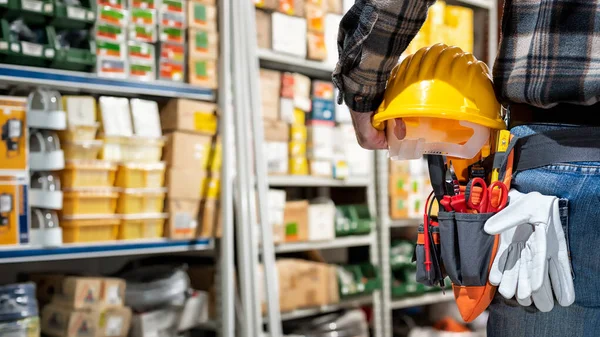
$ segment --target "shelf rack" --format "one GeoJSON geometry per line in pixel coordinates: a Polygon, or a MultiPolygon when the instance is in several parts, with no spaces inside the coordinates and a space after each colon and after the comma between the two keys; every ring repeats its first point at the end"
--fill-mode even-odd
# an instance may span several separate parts
{"type": "Polygon", "coordinates": [[[338,303],[329,305],[312,308],[302,309],[295,310],[290,312],[282,313],[281,317],[283,321],[297,319],[311,316],[321,314],[333,312],[343,309],[354,308],[372,304],[372,296],[359,297],[359,298],[343,300],[338,303]]]}
{"type": "Polygon", "coordinates": [[[370,181],[370,177],[354,177],[342,180],[337,179],[312,176],[284,175],[280,176],[269,176],[268,182],[270,186],[275,187],[366,187],[370,181]]]}
{"type": "Polygon", "coordinates": [[[450,292],[442,293],[443,292],[425,294],[420,296],[397,299],[392,299],[390,306],[392,310],[402,309],[433,304],[445,302],[454,300],[451,290],[450,292]]]}
{"type": "Polygon", "coordinates": [[[21,85],[50,86],[55,89],[60,90],[104,94],[127,95],[143,95],[159,97],[196,99],[214,102],[215,96],[214,90],[177,82],[161,81],[145,82],[134,80],[103,78],[91,73],[78,72],[53,69],[4,64],[0,64],[0,82],[15,85],[21,85]]]}
{"type": "Polygon", "coordinates": [[[275,246],[275,253],[285,253],[298,252],[312,250],[317,250],[334,249],[355,247],[372,245],[375,241],[375,235],[366,235],[360,236],[355,236],[342,237],[329,241],[304,242],[290,243],[283,243],[275,246]]]}
{"type": "Polygon", "coordinates": [[[5,263],[16,263],[48,261],[123,256],[144,255],[166,253],[212,250],[214,246],[213,241],[208,239],[200,240],[174,240],[161,239],[155,240],[116,241],[114,242],[82,244],[84,243],[70,244],[65,244],[56,248],[46,248],[26,246],[20,247],[4,247],[0,249],[0,264],[5,263]]]}

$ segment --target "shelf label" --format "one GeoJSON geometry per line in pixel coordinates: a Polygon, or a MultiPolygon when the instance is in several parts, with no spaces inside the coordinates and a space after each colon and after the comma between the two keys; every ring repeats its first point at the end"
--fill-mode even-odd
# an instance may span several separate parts
{"type": "Polygon", "coordinates": [[[86,20],[87,14],[85,9],[80,8],[72,6],[68,6],[67,9],[67,17],[74,19],[81,20],[86,20]]]}
{"type": "Polygon", "coordinates": [[[21,45],[22,53],[26,55],[33,56],[41,57],[43,53],[43,46],[38,44],[26,42],[21,42],[21,45]]]}
{"type": "Polygon", "coordinates": [[[8,2],[8,0],[0,0],[0,4],[7,4],[8,2]]]}
{"type": "Polygon", "coordinates": [[[53,58],[55,54],[54,53],[54,49],[46,49],[44,53],[47,58],[53,58]]]}
{"type": "Polygon", "coordinates": [[[1,41],[0,44],[0,50],[4,50],[8,49],[9,44],[7,44],[9,43],[5,41],[1,41]]]}
{"type": "Polygon", "coordinates": [[[30,11],[38,12],[42,12],[43,8],[43,4],[41,1],[33,0],[22,0],[21,5],[22,5],[22,9],[30,11]]]}
{"type": "Polygon", "coordinates": [[[49,13],[51,14],[53,11],[53,4],[51,3],[48,3],[44,4],[44,12],[49,13]]]}

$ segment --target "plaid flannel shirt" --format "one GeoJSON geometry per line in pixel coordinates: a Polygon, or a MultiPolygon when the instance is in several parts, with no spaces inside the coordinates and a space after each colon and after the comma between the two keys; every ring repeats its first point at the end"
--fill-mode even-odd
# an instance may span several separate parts
{"type": "MultiPolygon", "coordinates": [[[[547,109],[559,103],[570,103],[590,105],[600,101],[600,0],[505,0],[502,24],[502,36],[493,71],[494,84],[498,98],[503,103],[524,103],[547,109]]],[[[339,61],[333,74],[333,81],[340,90],[339,103],[343,100],[353,111],[368,112],[376,110],[381,102],[389,74],[403,52],[425,21],[428,7],[436,0],[358,0],[341,21],[338,38],[339,61]]]]}

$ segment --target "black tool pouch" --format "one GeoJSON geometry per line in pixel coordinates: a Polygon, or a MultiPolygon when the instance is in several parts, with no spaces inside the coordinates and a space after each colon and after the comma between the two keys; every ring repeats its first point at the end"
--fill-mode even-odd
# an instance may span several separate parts
{"type": "Polygon", "coordinates": [[[439,230],[440,234],[441,257],[444,269],[454,285],[461,286],[484,286],[487,282],[489,271],[489,267],[493,252],[495,236],[487,234],[484,230],[484,223],[495,213],[487,213],[481,214],[446,212],[440,211],[438,215],[439,230]]]}

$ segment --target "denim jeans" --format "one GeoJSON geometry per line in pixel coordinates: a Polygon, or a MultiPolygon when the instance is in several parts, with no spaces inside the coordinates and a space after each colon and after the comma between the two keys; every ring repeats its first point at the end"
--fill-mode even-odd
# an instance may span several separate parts
{"type": "MultiPolygon", "coordinates": [[[[548,313],[539,312],[535,307],[520,307],[514,299],[508,300],[497,294],[489,309],[490,314],[488,322],[488,337],[523,337],[527,336],[552,337],[600,337],[600,162],[586,162],[574,164],[558,164],[516,173],[513,177],[512,187],[523,193],[537,191],[545,195],[551,195],[568,199],[568,211],[562,212],[562,223],[568,243],[573,269],[576,301],[571,307],[562,307],[556,303],[553,310],[548,313]]],[[[566,125],[532,124],[514,127],[511,132],[517,136],[525,136],[533,133],[571,127],[566,125]]]]}

